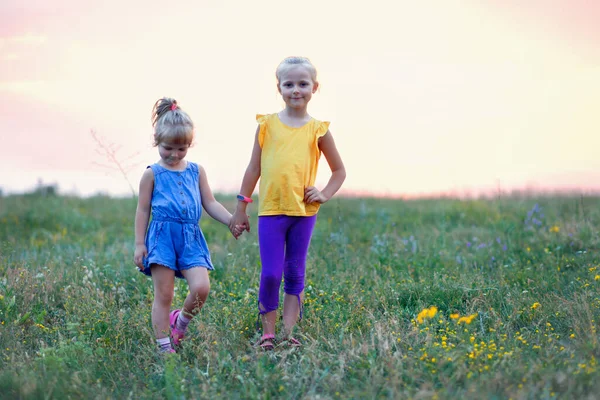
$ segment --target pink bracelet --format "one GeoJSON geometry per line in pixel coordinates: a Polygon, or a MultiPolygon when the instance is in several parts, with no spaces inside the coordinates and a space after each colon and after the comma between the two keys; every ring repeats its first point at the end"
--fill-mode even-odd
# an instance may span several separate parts
{"type": "Polygon", "coordinates": [[[247,203],[251,203],[254,201],[249,197],[247,197],[240,194],[238,194],[237,197],[238,200],[247,203]]]}

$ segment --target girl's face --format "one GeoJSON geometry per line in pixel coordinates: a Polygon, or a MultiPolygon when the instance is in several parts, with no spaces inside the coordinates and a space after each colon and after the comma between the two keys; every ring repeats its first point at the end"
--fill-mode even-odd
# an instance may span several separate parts
{"type": "Polygon", "coordinates": [[[289,68],[282,71],[279,77],[279,82],[278,89],[283,99],[288,107],[296,109],[306,108],[308,103],[318,88],[318,83],[313,81],[310,71],[304,66],[298,65],[289,68]]]}
{"type": "Polygon", "coordinates": [[[161,159],[167,166],[172,167],[177,167],[180,163],[185,157],[189,148],[189,144],[173,143],[163,142],[158,145],[159,153],[161,159]]]}

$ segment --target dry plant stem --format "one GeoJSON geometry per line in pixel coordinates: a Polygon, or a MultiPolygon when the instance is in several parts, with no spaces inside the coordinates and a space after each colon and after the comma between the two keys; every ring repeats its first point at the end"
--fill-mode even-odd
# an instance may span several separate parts
{"type": "MultiPolygon", "coordinates": [[[[108,159],[114,166],[110,166],[97,163],[95,164],[108,169],[116,170],[120,173],[127,183],[133,196],[136,197],[136,193],[127,175],[127,172],[138,163],[127,165],[116,156],[120,147],[116,147],[114,143],[106,143],[105,139],[101,138],[93,128],[90,132],[92,137],[98,146],[97,152],[108,159]]],[[[131,159],[140,153],[135,153],[124,159],[131,159]]]]}

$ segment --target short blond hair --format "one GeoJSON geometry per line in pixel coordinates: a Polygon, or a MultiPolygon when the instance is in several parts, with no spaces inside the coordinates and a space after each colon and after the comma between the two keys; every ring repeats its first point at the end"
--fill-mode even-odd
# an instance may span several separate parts
{"type": "Polygon", "coordinates": [[[311,75],[313,82],[317,83],[317,70],[309,59],[305,57],[292,56],[284,59],[278,66],[276,70],[276,76],[278,86],[280,83],[280,77],[283,72],[284,71],[296,66],[303,66],[307,68],[311,75]]]}
{"type": "Polygon", "coordinates": [[[194,136],[194,124],[188,114],[179,107],[177,102],[174,98],[163,97],[156,102],[152,111],[152,125],[154,128],[154,147],[165,142],[176,144],[191,144],[194,136]]]}

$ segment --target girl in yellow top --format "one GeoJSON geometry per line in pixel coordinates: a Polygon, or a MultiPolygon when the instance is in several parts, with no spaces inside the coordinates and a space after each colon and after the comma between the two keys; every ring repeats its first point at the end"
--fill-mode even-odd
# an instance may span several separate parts
{"type": "Polygon", "coordinates": [[[242,181],[237,209],[230,222],[230,228],[242,227],[250,232],[246,207],[260,177],[260,197],[258,227],[260,255],[262,265],[258,307],[262,322],[263,332],[260,343],[263,349],[273,349],[275,340],[275,327],[279,298],[279,290],[283,274],[285,294],[283,308],[284,333],[282,340],[292,345],[301,345],[290,334],[298,319],[302,317],[306,257],[319,206],[326,202],[338,191],[346,177],[345,168],[329,129],[329,122],[321,122],[311,117],[307,111],[307,106],[318,87],[316,69],[308,59],[303,57],[288,57],[276,68],[277,88],[287,106],[277,114],[257,115],[258,126],[251,158],[242,181]],[[321,152],[325,155],[332,174],[326,186],[320,191],[314,184],[321,152]]]}

